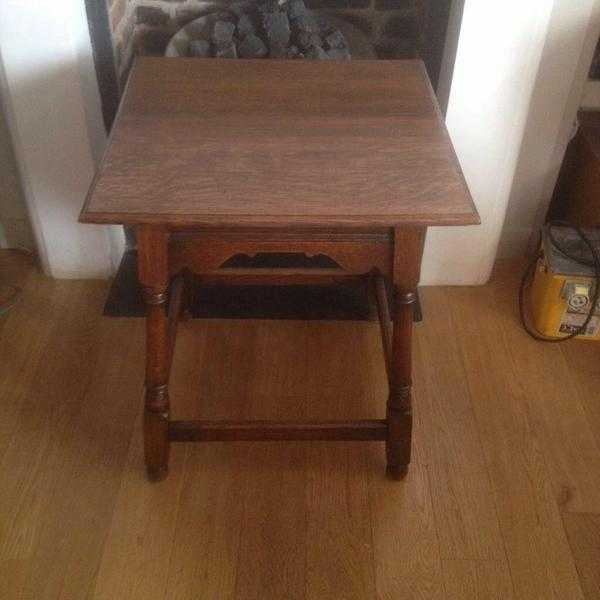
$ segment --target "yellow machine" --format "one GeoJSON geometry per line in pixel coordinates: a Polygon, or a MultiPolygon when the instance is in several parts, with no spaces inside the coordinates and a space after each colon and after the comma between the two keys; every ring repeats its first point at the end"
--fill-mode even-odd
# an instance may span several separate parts
{"type": "MultiPolygon", "coordinates": [[[[530,291],[530,299],[533,325],[540,334],[551,338],[564,337],[577,331],[584,323],[590,311],[594,293],[595,284],[594,269],[570,259],[560,252],[553,242],[546,227],[542,234],[542,253],[538,261],[530,291]]],[[[568,228],[553,227],[552,232],[555,240],[560,243],[560,247],[567,249],[570,255],[589,259],[589,251],[576,232],[568,228]]],[[[593,340],[600,340],[600,309],[597,302],[594,314],[586,328],[578,337],[582,339],[593,340]]],[[[600,237],[597,231],[585,230],[594,245],[600,241],[600,237]]]]}

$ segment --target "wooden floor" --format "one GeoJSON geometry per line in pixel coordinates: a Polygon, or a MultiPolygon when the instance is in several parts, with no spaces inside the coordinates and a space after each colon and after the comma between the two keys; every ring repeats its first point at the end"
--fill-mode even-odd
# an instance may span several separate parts
{"type": "MultiPolygon", "coordinates": [[[[523,334],[514,311],[518,267],[505,265],[488,286],[476,288],[429,288],[422,291],[425,322],[416,328],[415,459],[405,482],[385,480],[383,446],[377,443],[256,443],[175,445],[168,480],[150,485],[144,478],[140,429],[143,368],[143,321],[100,317],[107,283],[52,281],[41,276],[25,258],[0,254],[0,273],[25,289],[24,300],[0,321],[0,599],[56,599],[332,599],[600,599],[600,344],[575,341],[558,345],[537,343],[523,334]]],[[[376,323],[239,321],[196,321],[181,324],[171,389],[176,417],[298,418],[383,417],[386,388],[376,323]]]]}

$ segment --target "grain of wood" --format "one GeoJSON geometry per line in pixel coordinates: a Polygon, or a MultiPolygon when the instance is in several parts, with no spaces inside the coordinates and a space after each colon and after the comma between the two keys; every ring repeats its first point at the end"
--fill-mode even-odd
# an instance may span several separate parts
{"type": "Polygon", "coordinates": [[[248,478],[245,491],[243,519],[241,525],[241,538],[237,564],[238,568],[235,597],[241,600],[250,600],[266,598],[297,600],[305,598],[305,580],[307,535],[306,462],[306,449],[304,444],[289,442],[262,442],[249,449],[245,465],[252,476],[248,478]]]}
{"type": "Polygon", "coordinates": [[[22,293],[18,302],[10,311],[0,318],[0,401],[4,413],[0,421],[0,460],[8,446],[16,431],[21,405],[26,399],[35,373],[44,358],[44,352],[49,342],[49,336],[56,330],[56,321],[59,317],[63,306],[68,300],[68,288],[40,275],[33,257],[23,253],[10,250],[0,250],[0,283],[22,287],[22,293]]]}
{"type": "Polygon", "coordinates": [[[420,60],[376,61],[224,61],[143,57],[137,59],[113,130],[110,145],[81,216],[83,222],[143,223],[193,225],[350,224],[395,226],[400,223],[425,224],[476,224],[479,220],[420,60]]]}
{"type": "MultiPolygon", "coordinates": [[[[444,598],[439,543],[426,468],[423,458],[423,446],[428,443],[423,434],[423,409],[420,400],[422,392],[417,385],[413,390],[413,412],[414,416],[413,453],[408,475],[401,483],[381,476],[385,469],[385,460],[379,444],[366,445],[370,511],[372,526],[374,560],[377,597],[383,600],[394,600],[400,598],[410,598],[436,600],[444,598]]],[[[360,326],[364,331],[361,341],[361,360],[357,361],[355,367],[361,378],[365,405],[371,416],[384,416],[385,404],[389,388],[385,373],[381,337],[374,326],[360,326]]]]}
{"type": "Polygon", "coordinates": [[[32,279],[26,284],[20,301],[10,312],[0,319],[2,326],[0,333],[0,399],[3,409],[3,417],[0,421],[0,458],[5,454],[17,430],[21,407],[27,398],[36,373],[45,359],[45,352],[56,334],[56,322],[64,305],[68,302],[68,293],[66,289],[40,277],[36,272],[32,279]]]}
{"type": "Polygon", "coordinates": [[[573,393],[582,406],[588,423],[596,442],[596,446],[600,449],[600,345],[586,341],[573,340],[573,342],[560,344],[560,349],[567,362],[568,368],[576,383],[576,389],[573,393]]]}
{"type": "MultiPolygon", "coordinates": [[[[513,359],[513,349],[502,328],[504,319],[513,319],[513,314],[497,309],[493,287],[454,289],[441,293],[439,300],[449,307],[472,398],[472,404],[481,438],[492,488],[507,559],[512,576],[516,598],[582,598],[575,567],[567,543],[553,489],[551,474],[545,460],[543,442],[538,431],[533,427],[523,382],[527,377],[527,372],[519,370],[513,359]]],[[[529,358],[535,360],[539,353],[532,351],[529,358]]]]}
{"type": "Polygon", "coordinates": [[[31,564],[29,560],[21,559],[9,559],[0,562],[0,597],[12,600],[26,600],[27,596],[27,580],[31,564]]]}
{"type": "Polygon", "coordinates": [[[386,600],[401,598],[429,599],[434,600],[445,598],[438,539],[426,469],[419,448],[414,448],[409,474],[401,483],[381,477],[383,461],[377,458],[379,448],[371,447],[369,469],[370,512],[372,521],[377,597],[386,600]]]}
{"type": "Polygon", "coordinates": [[[449,559],[504,559],[504,550],[490,481],[472,406],[472,398],[466,380],[465,366],[460,356],[454,327],[445,304],[445,291],[439,288],[426,288],[422,295],[423,310],[427,317],[427,326],[418,331],[415,346],[415,379],[420,390],[419,402],[422,409],[422,434],[428,443],[424,445],[442,558],[449,559]]]}
{"type": "Polygon", "coordinates": [[[443,560],[443,568],[444,584],[446,592],[445,599],[450,600],[507,600],[514,597],[510,575],[505,561],[481,560],[443,560]]]}
{"type": "MultiPolygon", "coordinates": [[[[14,399],[17,409],[12,425],[13,434],[0,462],[0,513],[2,517],[2,537],[0,547],[0,559],[29,558],[36,547],[36,536],[44,510],[41,499],[51,494],[54,488],[54,467],[60,468],[60,460],[69,457],[61,452],[64,441],[57,428],[64,425],[60,433],[64,434],[69,430],[64,428],[65,417],[74,417],[92,369],[89,353],[92,349],[92,343],[86,340],[86,334],[97,329],[100,317],[89,313],[90,307],[99,308],[89,301],[100,291],[98,286],[72,284],[64,286],[62,298],[57,299],[63,308],[54,315],[50,312],[52,330],[46,339],[42,350],[43,358],[33,363],[33,369],[23,374],[29,376],[15,389],[6,389],[8,400],[14,399]],[[63,312],[66,302],[70,303],[69,317],[63,312]],[[81,377],[73,377],[78,369],[81,377]]],[[[6,362],[10,369],[11,359],[6,362]]],[[[2,345],[6,349],[6,339],[2,345]]]]}
{"type": "MultiPolygon", "coordinates": [[[[247,479],[238,563],[236,597],[240,600],[260,600],[264,598],[299,600],[305,598],[305,579],[307,544],[307,444],[293,442],[273,443],[251,444],[247,450],[245,464],[249,466],[249,475],[247,479]]],[[[282,323],[266,322],[257,330],[252,349],[256,360],[255,367],[237,369],[235,376],[246,383],[249,403],[249,418],[254,419],[306,419],[308,399],[306,392],[307,362],[307,327],[301,322],[282,323]],[[293,370],[287,367],[292,364],[297,365],[293,370]]]]}
{"type": "MultiPolygon", "coordinates": [[[[143,340],[143,322],[139,321],[136,342],[139,347],[139,360],[140,368],[137,393],[131,395],[130,401],[139,411],[118,496],[115,505],[111,525],[104,546],[104,553],[94,585],[92,598],[106,600],[118,598],[138,599],[166,597],[167,571],[173,549],[175,525],[177,519],[187,448],[181,446],[172,448],[171,475],[164,482],[149,484],[143,468],[144,460],[142,433],[143,340]]],[[[202,336],[198,334],[198,328],[187,324],[181,327],[173,369],[173,393],[178,400],[178,406],[189,404],[196,400],[195,389],[199,375],[197,367],[197,349],[202,347],[202,336]]]]}
{"type": "Polygon", "coordinates": [[[563,518],[569,541],[570,546],[572,550],[586,600],[597,600],[600,596],[600,514],[580,514],[564,513],[563,518]]]}
{"type": "Polygon", "coordinates": [[[132,324],[113,322],[102,327],[99,309],[105,283],[60,283],[68,293],[44,352],[44,357],[30,381],[27,396],[19,412],[15,434],[3,457],[0,473],[3,482],[0,503],[3,518],[1,560],[23,558],[36,567],[29,570],[24,584],[25,596],[33,598],[60,598],[81,597],[87,592],[101,556],[103,538],[109,526],[127,444],[133,422],[128,393],[132,386],[140,386],[130,376],[134,371],[127,349],[132,324]],[[116,341],[121,351],[115,351],[111,346],[116,341]]]}
{"type": "MultiPolygon", "coordinates": [[[[306,599],[311,600],[369,598],[375,596],[374,552],[369,504],[367,447],[361,444],[343,442],[309,443],[307,503],[308,501],[308,540],[306,571],[306,599]]],[[[309,343],[307,348],[308,366],[307,388],[311,406],[311,417],[321,419],[346,417],[359,418],[368,412],[368,406],[365,402],[365,382],[361,376],[361,368],[354,368],[361,359],[365,337],[364,328],[356,324],[311,322],[308,326],[309,343]],[[336,339],[338,343],[332,346],[331,339],[336,339]]]]}
{"type": "MultiPolygon", "coordinates": [[[[174,536],[173,551],[166,576],[169,599],[190,599],[235,598],[247,480],[252,466],[246,459],[248,448],[245,444],[228,444],[216,443],[189,447],[174,536]]],[[[246,378],[255,366],[253,353],[257,324],[250,322],[215,322],[200,321],[192,323],[196,331],[203,330],[203,340],[196,364],[194,401],[182,405],[173,394],[173,414],[178,418],[248,418],[249,392],[246,388],[246,378]]]]}
{"type": "Polygon", "coordinates": [[[82,597],[89,591],[100,562],[105,538],[110,526],[138,407],[130,400],[140,396],[143,370],[143,356],[140,341],[141,323],[103,319],[97,342],[98,353],[91,353],[92,373],[75,419],[64,424],[70,429],[61,435],[64,445],[61,449],[61,465],[53,471],[55,499],[51,507],[43,507],[34,562],[39,563],[38,556],[48,563],[48,570],[36,569],[34,589],[44,590],[33,597],[66,599],[82,597]],[[64,536],[64,542],[57,544],[56,540],[64,536]]]}
{"type": "MultiPolygon", "coordinates": [[[[478,289],[423,290],[425,321],[416,331],[414,462],[403,483],[385,480],[382,443],[254,443],[174,445],[170,478],[156,486],[144,480],[141,433],[134,421],[142,405],[143,322],[106,320],[99,316],[105,283],[51,282],[32,269],[30,276],[31,297],[20,310],[2,317],[0,379],[3,408],[15,403],[0,465],[0,597],[10,600],[49,598],[242,598],[261,597],[393,599],[581,598],[598,598],[598,515],[560,512],[551,462],[562,450],[569,461],[574,447],[546,446],[548,439],[532,406],[530,371],[519,366],[548,360],[537,346],[524,346],[516,363],[511,334],[516,325],[514,307],[502,299],[494,284],[478,289]],[[455,493],[457,475],[468,478],[464,485],[486,506],[465,518],[474,501],[455,493]],[[488,490],[496,512],[501,551],[490,523],[488,490]],[[453,466],[445,480],[435,478],[447,466],[453,466]],[[290,580],[289,596],[282,590],[285,579],[290,580]],[[457,513],[438,517],[442,507],[457,513]],[[491,559],[460,558],[488,554],[491,559]],[[41,310],[50,324],[35,315],[41,310]]],[[[200,320],[181,324],[171,384],[174,418],[291,418],[382,417],[385,399],[384,367],[376,323],[285,323],[200,320]]],[[[584,415],[595,436],[592,389],[584,387],[587,376],[595,377],[593,343],[580,363],[563,347],[574,384],[587,394],[584,415]]],[[[561,411],[548,411],[543,426],[561,427],[565,412],[581,413],[561,386],[552,398],[561,398],[561,411]]],[[[560,387],[563,372],[543,368],[549,381],[560,387]]]]}
{"type": "MultiPolygon", "coordinates": [[[[586,391],[579,388],[578,379],[567,362],[559,344],[543,344],[526,336],[517,319],[515,292],[519,279],[519,270],[512,267],[498,269],[492,286],[495,292],[495,298],[503,317],[499,323],[506,336],[513,362],[515,376],[520,378],[526,398],[532,426],[541,441],[557,501],[563,511],[600,513],[600,448],[597,444],[582,404],[581,398],[586,391]]],[[[584,343],[575,340],[575,344],[584,343]]]]}

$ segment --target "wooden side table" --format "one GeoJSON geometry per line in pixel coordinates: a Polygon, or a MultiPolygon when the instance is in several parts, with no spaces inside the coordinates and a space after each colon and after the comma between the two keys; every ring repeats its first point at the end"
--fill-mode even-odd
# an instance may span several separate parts
{"type": "Polygon", "coordinates": [[[136,227],[139,277],[147,306],[145,453],[149,477],[157,480],[167,475],[170,442],[251,440],[385,440],[389,473],[398,479],[406,473],[411,451],[411,328],[426,226],[475,224],[479,222],[421,61],[292,61],[141,58],[135,64],[115,124],[108,149],[80,218],[81,222],[125,224],[136,227]],[[187,278],[192,272],[206,283],[264,284],[326,283],[343,278],[369,277],[378,304],[389,389],[386,420],[294,423],[290,422],[172,421],[169,415],[169,376],[178,320],[186,308],[187,278]],[[298,255],[307,264],[285,268],[237,268],[229,261],[233,256],[264,254],[298,255]],[[393,285],[393,304],[388,308],[385,279],[393,285]]]}

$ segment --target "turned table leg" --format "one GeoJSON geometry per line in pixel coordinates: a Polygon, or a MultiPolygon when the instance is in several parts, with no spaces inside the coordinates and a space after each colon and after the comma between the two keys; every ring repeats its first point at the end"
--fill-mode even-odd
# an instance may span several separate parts
{"type": "Polygon", "coordinates": [[[168,233],[161,229],[143,226],[137,228],[138,268],[138,275],[147,309],[146,322],[146,366],[145,389],[144,440],[145,458],[148,476],[152,480],[160,480],[166,477],[168,471],[169,449],[168,427],[169,423],[169,402],[168,383],[171,350],[169,342],[169,334],[167,308],[168,284],[167,247],[168,233]]]}
{"type": "Polygon", "coordinates": [[[406,475],[411,456],[412,422],[411,388],[412,384],[412,337],[414,306],[417,299],[416,289],[419,281],[421,260],[425,233],[425,228],[396,228],[394,235],[393,294],[393,327],[392,348],[389,369],[389,396],[387,406],[388,435],[386,442],[387,472],[393,478],[400,479],[406,475]]]}

